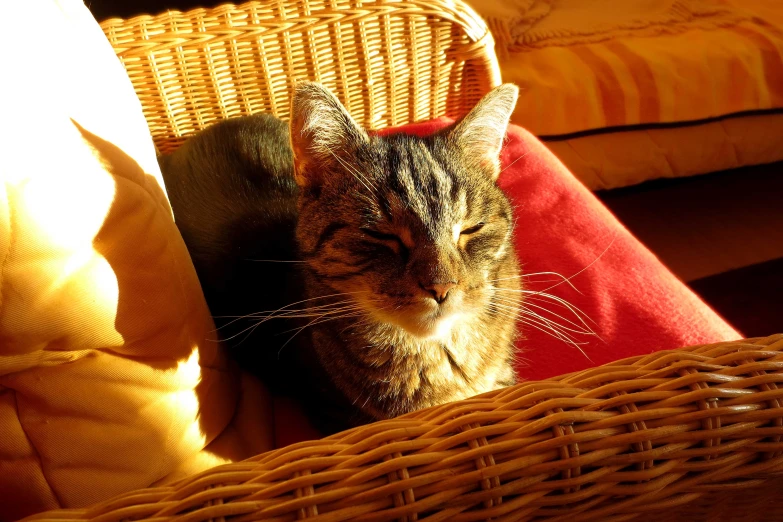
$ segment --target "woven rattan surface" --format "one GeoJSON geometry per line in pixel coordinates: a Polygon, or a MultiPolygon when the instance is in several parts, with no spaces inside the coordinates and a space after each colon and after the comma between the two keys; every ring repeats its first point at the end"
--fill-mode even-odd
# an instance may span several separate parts
{"type": "Polygon", "coordinates": [[[783,510],[777,500],[783,467],[783,334],[765,338],[701,346],[628,359],[549,381],[528,382],[465,401],[449,404],[340,433],[327,439],[297,444],[238,463],[221,466],[170,486],[152,488],[123,495],[88,509],[52,512],[33,518],[113,521],[139,519],[198,521],[229,517],[233,520],[405,521],[542,520],[594,521],[649,520],[779,520],[783,510]],[[721,513],[711,508],[722,500],[721,513]]]}
{"type": "Polygon", "coordinates": [[[470,8],[458,1],[440,0],[397,1],[393,0],[268,0],[214,8],[139,17],[127,20],[111,19],[100,24],[126,69],[139,98],[155,142],[161,152],[172,151],[188,135],[217,120],[265,110],[285,119],[289,112],[289,95],[295,82],[302,79],[320,81],[343,101],[357,121],[373,129],[445,116],[461,116],[500,81],[493,40],[485,24],[470,8]]]}
{"type": "Polygon", "coordinates": [[[680,505],[675,508],[649,512],[633,519],[637,522],[783,522],[783,500],[780,495],[783,490],[783,477],[774,477],[766,480],[760,480],[750,486],[732,490],[731,484],[717,486],[694,501],[680,505]]]}

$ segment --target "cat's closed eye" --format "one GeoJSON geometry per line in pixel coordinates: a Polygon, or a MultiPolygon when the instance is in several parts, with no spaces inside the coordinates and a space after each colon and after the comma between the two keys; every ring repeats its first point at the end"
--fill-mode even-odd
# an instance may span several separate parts
{"type": "Polygon", "coordinates": [[[397,235],[379,232],[379,231],[367,228],[361,228],[360,231],[366,235],[374,239],[382,241],[394,241],[402,243],[402,241],[397,235]]]}
{"type": "Polygon", "coordinates": [[[406,248],[402,239],[398,236],[399,235],[381,232],[370,228],[360,228],[360,231],[365,235],[373,239],[381,242],[392,248],[395,252],[399,254],[405,251],[406,248]]]}
{"type": "Polygon", "coordinates": [[[461,230],[460,235],[470,235],[475,233],[479,231],[485,226],[485,222],[480,222],[475,225],[461,230]]]}

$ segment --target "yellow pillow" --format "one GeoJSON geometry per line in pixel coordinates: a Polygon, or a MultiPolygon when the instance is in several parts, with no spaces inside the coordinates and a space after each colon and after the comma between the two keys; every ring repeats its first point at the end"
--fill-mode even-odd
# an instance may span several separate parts
{"type": "MultiPolygon", "coordinates": [[[[125,491],[168,480],[264,448],[263,430],[255,432],[258,443],[243,446],[234,427],[210,449],[203,449],[223,432],[235,416],[241,385],[214,341],[214,328],[187,251],[173,221],[146,124],[128,78],[96,22],[79,0],[40,0],[5,4],[0,38],[2,138],[0,164],[0,518],[4,521],[51,508],[85,506],[125,491]]],[[[240,424],[263,426],[265,391],[256,389],[257,419],[240,424]]]]}

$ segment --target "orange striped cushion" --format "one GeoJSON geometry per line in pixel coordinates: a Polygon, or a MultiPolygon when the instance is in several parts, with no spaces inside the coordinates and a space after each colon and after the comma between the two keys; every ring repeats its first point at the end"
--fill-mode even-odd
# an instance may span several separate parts
{"type": "MultiPolygon", "coordinates": [[[[562,150],[563,135],[628,127],[645,131],[651,126],[699,121],[752,112],[783,110],[783,3],[775,0],[688,1],[662,0],[597,0],[587,3],[580,0],[530,0],[520,3],[515,14],[489,1],[473,4],[487,17],[496,39],[503,80],[517,83],[522,89],[513,120],[543,138],[557,136],[562,150]]],[[[677,150],[659,146],[658,159],[664,161],[673,156],[673,164],[663,169],[646,165],[619,165],[617,171],[601,163],[617,140],[605,144],[594,138],[589,143],[595,150],[595,157],[582,158],[581,164],[563,158],[572,170],[593,188],[618,186],[635,181],[621,178],[628,172],[634,180],[671,175],[686,175],[716,169],[783,159],[783,146],[776,156],[756,156],[752,150],[716,152],[720,161],[710,161],[700,167],[699,158],[689,157],[682,163],[675,157],[683,155],[677,150]],[[597,172],[605,181],[596,182],[597,172]]],[[[712,129],[692,124],[687,134],[677,133],[682,147],[707,139],[712,129]]],[[[771,145],[780,145],[778,122],[766,132],[763,127],[757,134],[771,145]]],[[[652,138],[644,131],[633,144],[639,149],[652,138]]],[[[569,136],[577,148],[587,143],[578,136],[569,136]]]]}

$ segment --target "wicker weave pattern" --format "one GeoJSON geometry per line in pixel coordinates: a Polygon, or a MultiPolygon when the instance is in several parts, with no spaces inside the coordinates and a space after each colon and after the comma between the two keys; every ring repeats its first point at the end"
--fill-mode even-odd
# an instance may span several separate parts
{"type": "Polygon", "coordinates": [[[269,0],[180,13],[173,11],[161,15],[109,20],[101,25],[125,67],[137,93],[156,144],[161,152],[171,151],[182,142],[184,137],[219,119],[266,110],[285,119],[289,113],[289,95],[296,80],[307,79],[320,81],[335,92],[358,121],[373,129],[444,116],[461,116],[501,80],[491,35],[476,13],[462,3],[445,0],[422,0],[414,2],[391,0],[269,0]]]}
{"type": "Polygon", "coordinates": [[[148,517],[158,520],[206,520],[234,515],[236,521],[263,520],[378,521],[399,520],[543,520],[615,521],[635,519],[640,513],[655,511],[671,513],[674,508],[722,490],[728,492],[762,486],[765,480],[783,471],[783,387],[783,334],[765,338],[702,346],[632,358],[549,381],[525,383],[462,402],[444,405],[338,434],[324,440],[301,443],[234,464],[222,466],[168,487],[154,488],[127,494],[87,510],[53,512],[33,518],[110,521],[148,517]]]}

